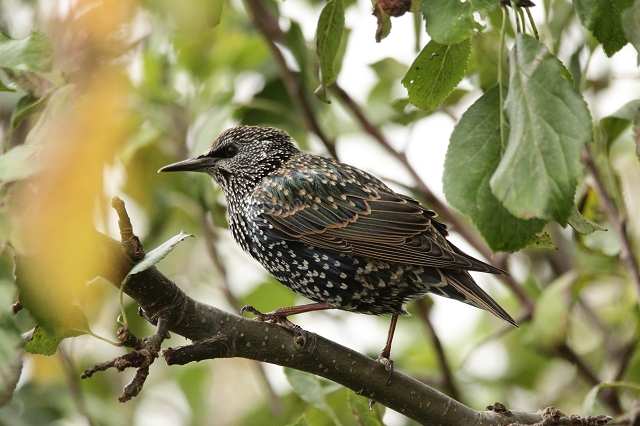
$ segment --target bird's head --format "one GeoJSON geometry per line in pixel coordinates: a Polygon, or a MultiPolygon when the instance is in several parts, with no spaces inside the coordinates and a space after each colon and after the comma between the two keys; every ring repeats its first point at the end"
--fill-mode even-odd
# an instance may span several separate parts
{"type": "Polygon", "coordinates": [[[291,138],[287,133],[274,128],[250,126],[240,126],[226,130],[216,139],[208,150],[199,156],[163,167],[158,172],[191,171],[208,173],[222,188],[226,190],[235,184],[252,182],[256,183],[261,179],[276,170],[292,155],[299,151],[291,138]]]}

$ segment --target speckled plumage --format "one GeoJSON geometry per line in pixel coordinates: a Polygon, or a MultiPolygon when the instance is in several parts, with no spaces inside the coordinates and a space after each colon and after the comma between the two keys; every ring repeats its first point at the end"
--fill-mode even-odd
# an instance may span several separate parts
{"type": "Polygon", "coordinates": [[[219,136],[208,151],[198,157],[166,167],[162,171],[188,170],[206,172],[222,187],[227,200],[230,229],[237,243],[283,284],[295,292],[316,302],[325,302],[333,308],[373,315],[389,314],[393,315],[404,314],[406,303],[430,293],[458,300],[488,311],[515,325],[513,319],[477,285],[467,271],[476,271],[500,274],[506,273],[465,254],[446,240],[446,226],[435,219],[435,213],[411,198],[395,192],[370,174],[332,159],[301,152],[287,134],[277,129],[243,126],[227,130],[219,136]]]}

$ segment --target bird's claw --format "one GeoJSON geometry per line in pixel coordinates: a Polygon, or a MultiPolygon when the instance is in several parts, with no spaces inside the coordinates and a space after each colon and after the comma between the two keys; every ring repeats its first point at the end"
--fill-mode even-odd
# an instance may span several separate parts
{"type": "Polygon", "coordinates": [[[251,313],[255,316],[258,321],[263,322],[278,322],[275,315],[271,315],[270,313],[263,314],[263,313],[259,311],[251,305],[245,305],[240,309],[240,314],[243,315],[247,312],[251,313]]]}
{"type": "Polygon", "coordinates": [[[296,337],[300,337],[302,339],[302,343],[300,345],[302,349],[306,348],[308,339],[307,340],[307,335],[306,331],[299,326],[291,322],[288,319],[284,318],[282,319],[288,323],[288,324],[281,323],[282,325],[290,330],[294,333],[294,340],[297,340],[296,337]]]}
{"type": "Polygon", "coordinates": [[[393,361],[383,354],[382,353],[378,356],[377,361],[384,365],[386,371],[388,371],[388,377],[386,385],[389,386],[391,382],[391,380],[393,373],[393,361]]]}
{"type": "Polygon", "coordinates": [[[294,340],[299,336],[302,340],[301,346],[303,350],[306,346],[308,340],[306,331],[299,326],[290,321],[286,316],[280,315],[275,312],[263,313],[259,311],[251,305],[247,305],[242,307],[240,312],[242,316],[247,312],[254,314],[257,321],[264,322],[276,323],[281,325],[294,333],[294,340]]]}

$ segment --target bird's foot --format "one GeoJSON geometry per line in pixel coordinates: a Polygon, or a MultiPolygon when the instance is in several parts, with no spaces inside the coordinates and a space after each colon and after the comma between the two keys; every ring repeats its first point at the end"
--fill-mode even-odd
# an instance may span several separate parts
{"type": "Polygon", "coordinates": [[[385,369],[388,373],[388,377],[386,385],[389,386],[393,373],[393,361],[389,358],[389,354],[385,354],[384,351],[378,356],[377,361],[384,365],[385,369]]]}
{"type": "Polygon", "coordinates": [[[267,313],[263,313],[259,311],[251,305],[246,305],[241,310],[241,315],[244,315],[245,312],[249,312],[255,315],[256,319],[261,322],[267,322],[279,324],[285,328],[293,332],[295,341],[301,340],[303,341],[299,343],[303,350],[306,346],[308,340],[306,331],[302,329],[299,325],[293,323],[284,315],[277,310],[267,313]]]}

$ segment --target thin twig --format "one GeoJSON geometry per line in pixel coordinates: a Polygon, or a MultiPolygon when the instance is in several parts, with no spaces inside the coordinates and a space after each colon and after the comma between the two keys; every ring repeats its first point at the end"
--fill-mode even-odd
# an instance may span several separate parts
{"type": "Polygon", "coordinates": [[[593,159],[588,145],[585,145],[581,158],[589,174],[593,177],[594,187],[601,205],[621,243],[621,250],[619,256],[621,262],[627,271],[633,285],[640,306],[640,272],[637,259],[627,232],[627,221],[623,214],[619,213],[612,199],[609,195],[606,188],[601,175],[593,159]]]}
{"type": "Polygon", "coordinates": [[[58,349],[58,353],[60,356],[61,362],[63,366],[72,398],[75,403],[79,413],[83,415],[90,426],[98,424],[87,409],[83,393],[79,385],[77,378],[77,370],[72,359],[67,352],[67,350],[63,344],[58,349]]]}
{"type": "Polygon", "coordinates": [[[613,381],[620,381],[623,377],[628,367],[631,360],[632,356],[635,352],[635,348],[638,343],[638,338],[634,337],[630,342],[625,345],[620,349],[615,351],[614,354],[618,360],[616,370],[613,376],[613,381]]]}
{"type": "MultiPolygon", "coordinates": [[[[211,223],[203,212],[201,216],[202,227],[204,234],[204,239],[208,254],[212,261],[220,276],[221,288],[227,302],[235,312],[239,312],[242,306],[230,287],[226,268],[219,256],[218,247],[219,240],[216,232],[215,223],[211,223]]],[[[269,401],[269,405],[273,413],[280,413],[282,406],[281,401],[269,380],[266,373],[265,367],[264,363],[252,362],[257,368],[257,372],[265,387],[268,393],[269,401]]]]}
{"type": "Polygon", "coordinates": [[[455,382],[452,371],[447,359],[443,346],[429,317],[429,309],[427,305],[426,299],[423,299],[417,302],[416,306],[418,310],[418,314],[430,337],[439,362],[443,380],[443,385],[447,392],[447,394],[456,400],[462,402],[461,395],[455,382]]]}
{"type": "MultiPolygon", "coordinates": [[[[497,340],[508,332],[515,331],[512,325],[505,322],[502,322],[500,326],[494,330],[491,334],[485,337],[481,340],[474,344],[474,347],[466,353],[459,364],[459,370],[462,370],[469,361],[474,353],[483,346],[493,341],[497,340]]],[[[530,313],[526,313],[514,319],[519,324],[526,322],[531,320],[532,314],[530,313]]]]}
{"type": "MultiPolygon", "coordinates": [[[[583,359],[569,346],[565,343],[562,343],[557,349],[558,354],[563,358],[576,366],[578,371],[584,379],[586,379],[591,386],[599,385],[602,381],[583,359]]],[[[624,412],[620,404],[617,393],[614,388],[604,388],[598,394],[600,400],[608,406],[617,416],[624,412]]]]}
{"type": "MultiPolygon", "coordinates": [[[[529,318],[532,314],[534,309],[535,303],[533,299],[526,291],[523,286],[517,283],[515,279],[511,276],[499,275],[494,276],[504,283],[517,297],[523,308],[523,317],[529,318]]],[[[508,253],[500,252],[493,257],[491,264],[503,270],[507,270],[507,263],[510,256],[508,253]]]]}
{"type": "Polygon", "coordinates": [[[296,76],[295,73],[288,68],[286,61],[276,42],[280,43],[286,46],[286,35],[279,26],[277,20],[271,11],[266,7],[266,3],[260,0],[246,0],[245,4],[250,13],[253,24],[260,32],[269,46],[279,68],[282,79],[288,93],[297,108],[302,114],[306,129],[318,136],[331,156],[337,159],[337,154],[335,148],[335,144],[327,136],[321,128],[317,120],[315,112],[301,79],[296,76]]]}
{"type": "Polygon", "coordinates": [[[220,286],[224,296],[231,308],[238,312],[242,306],[231,289],[227,276],[226,266],[221,261],[218,251],[217,246],[219,239],[216,234],[215,223],[211,223],[207,218],[206,214],[202,212],[201,217],[202,231],[203,229],[205,246],[208,254],[215,268],[218,272],[220,276],[220,286]]]}

